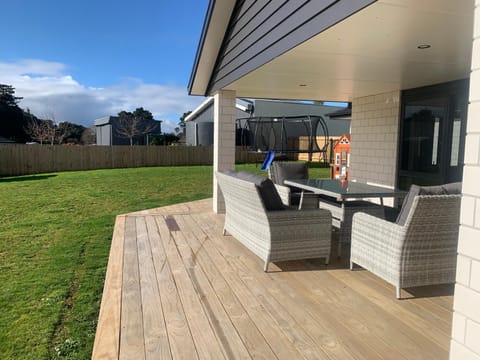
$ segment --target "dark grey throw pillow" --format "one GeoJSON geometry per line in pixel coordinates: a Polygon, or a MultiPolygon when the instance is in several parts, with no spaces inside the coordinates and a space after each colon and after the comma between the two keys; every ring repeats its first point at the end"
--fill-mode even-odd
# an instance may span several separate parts
{"type": "Polygon", "coordinates": [[[236,177],[240,179],[252,182],[256,185],[258,189],[264,205],[267,211],[274,211],[285,210],[285,207],[277,191],[273,182],[269,179],[260,175],[244,171],[239,171],[241,172],[236,173],[236,177]]]}
{"type": "Polygon", "coordinates": [[[445,194],[453,195],[457,194],[461,194],[462,184],[461,182],[456,182],[454,183],[450,183],[442,185],[443,188],[445,192],[445,194]]]}

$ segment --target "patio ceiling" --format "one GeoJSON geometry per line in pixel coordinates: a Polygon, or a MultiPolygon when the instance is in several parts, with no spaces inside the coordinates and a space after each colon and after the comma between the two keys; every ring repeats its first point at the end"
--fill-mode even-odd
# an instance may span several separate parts
{"type": "Polygon", "coordinates": [[[449,81],[468,77],[470,71],[473,18],[473,0],[452,1],[448,0],[380,0],[344,20],[230,84],[225,89],[236,90],[238,97],[351,101],[353,98],[401,89],[405,89],[449,81]],[[418,45],[431,45],[426,49],[417,49],[418,45]]]}

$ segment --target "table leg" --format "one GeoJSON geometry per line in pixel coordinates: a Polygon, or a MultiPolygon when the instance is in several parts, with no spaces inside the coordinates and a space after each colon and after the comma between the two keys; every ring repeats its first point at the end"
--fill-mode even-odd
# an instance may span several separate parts
{"type": "Polygon", "coordinates": [[[301,210],[302,208],[304,196],[304,190],[302,190],[301,192],[298,208],[298,210],[301,210]]]}

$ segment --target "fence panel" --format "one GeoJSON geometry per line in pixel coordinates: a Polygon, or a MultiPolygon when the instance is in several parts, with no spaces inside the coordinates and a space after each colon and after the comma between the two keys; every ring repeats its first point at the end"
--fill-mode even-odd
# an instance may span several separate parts
{"type": "MultiPolygon", "coordinates": [[[[0,176],[12,176],[54,172],[136,167],[153,166],[200,165],[213,165],[213,146],[207,146],[81,146],[43,145],[8,144],[0,144],[0,176]]],[[[236,147],[236,163],[243,163],[262,162],[264,155],[249,152],[242,147],[236,147]]]]}
{"type": "Polygon", "coordinates": [[[213,161],[213,146],[196,147],[184,146],[84,146],[38,145],[12,144],[0,144],[0,176],[11,176],[52,172],[134,167],[153,166],[196,165],[211,165],[213,161]]]}

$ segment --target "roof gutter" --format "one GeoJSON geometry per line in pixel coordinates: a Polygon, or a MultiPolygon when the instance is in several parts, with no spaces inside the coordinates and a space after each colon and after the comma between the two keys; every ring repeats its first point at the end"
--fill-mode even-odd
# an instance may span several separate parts
{"type": "Polygon", "coordinates": [[[197,48],[195,57],[193,67],[189,81],[188,86],[188,92],[190,96],[191,94],[192,88],[198,69],[199,64],[207,33],[212,16],[214,5],[215,7],[215,0],[210,0],[208,6],[206,15],[204,21],[200,38],[197,48]]]}
{"type": "Polygon", "coordinates": [[[230,21],[231,16],[237,0],[222,0],[220,1],[210,0],[209,3],[196,53],[191,75],[189,80],[188,89],[188,94],[206,96],[208,85],[214,69],[220,49],[230,21]]]}

